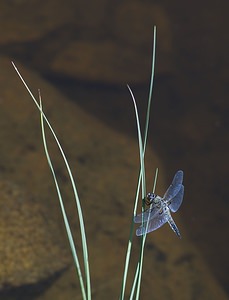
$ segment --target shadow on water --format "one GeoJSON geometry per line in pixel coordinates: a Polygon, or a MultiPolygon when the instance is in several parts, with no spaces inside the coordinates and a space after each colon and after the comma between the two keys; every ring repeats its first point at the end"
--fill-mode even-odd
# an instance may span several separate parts
{"type": "Polygon", "coordinates": [[[54,275],[50,277],[46,280],[42,281],[38,284],[24,285],[17,288],[13,288],[5,286],[1,292],[0,295],[0,299],[5,300],[31,300],[35,299],[41,295],[42,295],[44,291],[50,287],[61,275],[62,272],[59,273],[54,275]]]}

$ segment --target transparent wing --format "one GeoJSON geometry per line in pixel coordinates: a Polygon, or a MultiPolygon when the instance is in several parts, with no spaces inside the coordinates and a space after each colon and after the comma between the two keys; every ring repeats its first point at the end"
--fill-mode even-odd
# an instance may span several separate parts
{"type": "Polygon", "coordinates": [[[167,190],[164,195],[163,200],[167,202],[171,200],[171,199],[175,197],[180,190],[182,185],[183,179],[183,172],[182,170],[178,170],[175,175],[171,184],[167,190]]]}
{"type": "Polygon", "coordinates": [[[158,214],[154,216],[155,217],[148,222],[148,228],[147,226],[147,222],[146,222],[138,228],[137,227],[136,234],[138,236],[140,236],[146,233],[148,233],[155,230],[159,228],[167,222],[169,218],[169,214],[168,216],[167,212],[163,212],[162,214],[158,214]]]}
{"type": "Polygon", "coordinates": [[[179,191],[174,198],[171,199],[171,203],[169,204],[169,208],[170,208],[172,212],[176,212],[179,208],[183,200],[184,191],[184,187],[182,184],[181,187],[179,191]]]}
{"type": "Polygon", "coordinates": [[[156,215],[159,213],[160,208],[158,208],[154,205],[152,205],[152,207],[143,212],[142,213],[135,216],[134,217],[134,222],[137,223],[147,222],[147,220],[151,220],[156,215]]]}

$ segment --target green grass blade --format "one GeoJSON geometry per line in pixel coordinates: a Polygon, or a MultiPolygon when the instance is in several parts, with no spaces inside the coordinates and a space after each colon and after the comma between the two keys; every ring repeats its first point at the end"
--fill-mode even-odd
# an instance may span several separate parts
{"type": "MultiPolygon", "coordinates": [[[[138,139],[139,143],[140,165],[140,169],[138,182],[134,206],[134,215],[136,214],[137,208],[137,204],[139,196],[140,186],[142,186],[142,199],[144,199],[146,195],[145,169],[144,163],[144,159],[147,141],[149,124],[150,116],[150,110],[152,97],[154,77],[155,67],[156,40],[156,26],[154,26],[153,52],[152,55],[152,66],[151,73],[150,86],[146,118],[144,137],[144,144],[142,148],[141,133],[136,102],[133,94],[131,90],[129,89],[134,103],[136,120],[137,121],[138,139]]],[[[143,261],[144,247],[146,239],[146,235],[142,237],[141,244],[139,259],[134,279],[133,285],[131,291],[131,297],[134,297],[136,287],[137,288],[136,299],[139,299],[141,281],[143,261]]],[[[126,281],[127,279],[127,274],[129,266],[130,256],[131,253],[133,228],[134,224],[132,219],[131,227],[131,231],[127,249],[127,252],[125,264],[124,275],[123,280],[126,281]]],[[[122,287],[122,291],[120,299],[124,299],[125,282],[122,287]]],[[[156,177],[155,179],[155,185],[156,183],[156,177]]],[[[143,204],[143,210],[144,208],[144,202],[143,204]]]]}
{"type": "Polygon", "coordinates": [[[75,245],[74,241],[70,227],[66,213],[61,193],[58,183],[57,179],[52,163],[48,150],[46,139],[44,124],[43,114],[43,110],[40,92],[39,90],[40,108],[41,128],[43,144],[45,152],[49,167],[51,171],[54,181],[57,192],[60,205],[66,230],[66,231],[70,245],[70,249],[71,249],[75,265],[77,270],[81,288],[82,295],[83,299],[87,299],[81,270],[75,245]]]}
{"type": "MultiPolygon", "coordinates": [[[[145,131],[143,152],[142,154],[144,158],[145,153],[148,135],[149,122],[150,116],[150,112],[152,97],[153,86],[155,69],[155,56],[156,50],[155,52],[156,46],[156,26],[154,26],[154,37],[153,46],[152,65],[151,76],[148,103],[146,117],[145,131]]],[[[146,239],[146,234],[147,236],[146,232],[142,237],[141,244],[139,260],[139,267],[138,280],[136,290],[137,288],[136,294],[136,298],[134,299],[138,300],[140,295],[140,291],[142,274],[143,263],[144,255],[144,250],[146,239]]],[[[156,187],[156,183],[157,177],[155,177],[154,184],[156,187]]],[[[141,174],[139,175],[140,179],[138,180],[141,180],[141,174]]],[[[144,210],[144,202],[143,205],[142,209],[144,210]]],[[[148,226],[149,219],[147,222],[147,228],[148,226]]],[[[141,151],[140,147],[138,151],[141,151]]]]}
{"type": "MultiPolygon", "coordinates": [[[[144,140],[143,153],[141,154],[144,158],[145,153],[148,135],[149,122],[150,118],[150,112],[152,97],[154,79],[155,69],[155,65],[156,45],[156,26],[154,26],[154,34],[153,45],[152,64],[150,86],[148,102],[146,117],[144,140]]],[[[141,284],[142,272],[144,253],[144,248],[146,240],[146,234],[147,236],[146,232],[142,237],[140,253],[139,260],[139,269],[137,287],[136,296],[136,300],[138,300],[140,295],[140,288],[141,284]]],[[[156,183],[157,177],[156,175],[154,182],[154,186],[156,186],[156,183]]],[[[140,181],[141,179],[141,174],[140,172],[139,179],[140,181]]],[[[144,210],[144,202],[143,205],[142,209],[144,210]]],[[[140,147],[138,151],[141,151],[140,147]]],[[[148,227],[148,223],[149,219],[147,222],[148,227]]]]}
{"type": "Polygon", "coordinates": [[[145,129],[144,138],[144,154],[145,152],[147,142],[148,132],[150,116],[151,105],[152,99],[153,88],[155,71],[155,65],[156,47],[156,26],[154,26],[153,42],[152,57],[151,77],[150,82],[150,86],[149,93],[147,110],[146,117],[145,129]]]}
{"type": "MultiPolygon", "coordinates": [[[[144,153],[142,139],[140,124],[139,119],[137,105],[132,91],[128,85],[127,86],[131,95],[132,100],[134,105],[136,119],[138,136],[139,147],[140,165],[141,174],[140,172],[141,179],[142,193],[142,199],[145,197],[146,193],[146,189],[145,174],[144,157],[144,153]]],[[[135,209],[134,212],[135,213],[136,213],[135,209]]]]}
{"type": "MultiPolygon", "coordinates": [[[[142,195],[146,195],[145,182],[145,172],[144,161],[143,148],[141,132],[139,119],[137,107],[135,99],[132,91],[128,85],[126,86],[128,87],[134,106],[136,119],[138,136],[139,145],[139,149],[141,149],[139,152],[140,156],[141,174],[142,191],[142,195]]],[[[131,228],[128,243],[127,250],[125,264],[124,269],[124,273],[123,277],[121,291],[119,300],[120,299],[124,299],[124,296],[127,278],[129,265],[130,258],[132,246],[133,231],[134,227],[134,222],[132,218],[131,228]]],[[[140,185],[140,181],[138,182],[139,188],[137,189],[137,193],[135,199],[134,210],[133,215],[135,215],[137,210],[137,206],[139,194],[140,185]]]]}
{"type": "MultiPolygon", "coordinates": [[[[137,186],[133,212],[133,216],[136,215],[137,209],[138,197],[139,199],[140,186],[144,185],[144,189],[142,186],[142,191],[143,199],[146,193],[145,172],[144,161],[144,157],[146,148],[148,133],[149,124],[150,116],[150,112],[152,96],[155,68],[156,43],[156,26],[154,26],[153,50],[152,53],[152,64],[150,84],[148,103],[146,115],[146,119],[144,136],[144,140],[143,149],[142,147],[141,134],[139,122],[138,113],[136,109],[136,105],[135,106],[135,112],[137,124],[138,132],[139,147],[140,159],[140,168],[138,182],[137,186]],[[141,177],[143,173],[144,178],[141,177]]],[[[126,256],[125,263],[123,279],[122,284],[120,298],[118,299],[122,300],[124,299],[126,283],[127,279],[128,271],[130,260],[132,246],[133,230],[134,226],[133,217],[132,219],[131,226],[126,256]]],[[[135,290],[137,282],[138,282],[138,297],[139,297],[141,278],[141,272],[142,267],[143,259],[144,246],[146,237],[142,239],[139,260],[136,270],[134,281],[131,291],[131,297],[133,297],[135,290]]],[[[132,99],[136,104],[136,101],[135,101],[131,90],[129,89],[131,93],[132,99]]],[[[156,185],[156,179],[155,182],[156,185]]]]}
{"type": "Polygon", "coordinates": [[[133,283],[131,290],[130,299],[128,300],[132,300],[134,297],[135,292],[136,288],[137,280],[138,280],[139,268],[139,263],[137,263],[137,266],[134,278],[133,283]]]}

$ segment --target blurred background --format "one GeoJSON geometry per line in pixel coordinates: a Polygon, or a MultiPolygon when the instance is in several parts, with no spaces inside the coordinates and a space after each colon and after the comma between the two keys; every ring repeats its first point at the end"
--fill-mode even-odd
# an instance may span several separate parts
{"type": "MultiPolygon", "coordinates": [[[[44,79],[52,84],[63,94],[89,114],[115,131],[137,139],[134,114],[129,93],[125,84],[130,85],[135,95],[143,125],[147,106],[151,68],[153,33],[153,26],[157,25],[156,66],[148,146],[154,149],[164,168],[165,180],[169,184],[175,170],[182,169],[185,175],[185,200],[179,211],[191,240],[199,250],[209,269],[225,292],[229,294],[228,274],[229,264],[228,248],[229,238],[228,214],[229,210],[228,191],[228,166],[229,90],[228,86],[229,74],[228,1],[189,1],[110,1],[106,0],[84,1],[62,1],[13,0],[0,2],[0,54],[37,72],[44,79]]],[[[152,169],[148,166],[148,173],[152,169]]]]}

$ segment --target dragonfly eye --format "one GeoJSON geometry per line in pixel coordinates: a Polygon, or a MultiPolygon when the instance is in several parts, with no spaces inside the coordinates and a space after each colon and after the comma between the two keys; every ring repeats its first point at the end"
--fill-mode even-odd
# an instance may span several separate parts
{"type": "Polygon", "coordinates": [[[148,193],[147,196],[147,200],[151,201],[155,199],[156,195],[157,194],[152,193],[148,193]]]}

